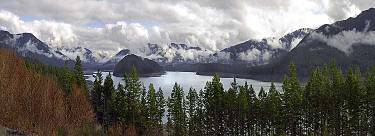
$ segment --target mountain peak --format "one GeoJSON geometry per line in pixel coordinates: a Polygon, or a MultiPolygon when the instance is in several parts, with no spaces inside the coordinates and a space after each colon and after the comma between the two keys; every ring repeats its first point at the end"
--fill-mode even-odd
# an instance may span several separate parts
{"type": "Polygon", "coordinates": [[[371,8],[369,9],[368,9],[364,11],[361,12],[357,17],[353,18],[346,19],[349,20],[354,20],[369,21],[375,21],[375,8],[371,8]]]}
{"type": "Polygon", "coordinates": [[[123,49],[114,56],[124,56],[129,54],[130,52],[130,50],[128,49],[123,49]]]}
{"type": "Polygon", "coordinates": [[[370,14],[374,15],[375,13],[375,8],[370,8],[368,9],[363,11],[358,15],[360,15],[363,14],[361,15],[366,14],[370,14]]]}

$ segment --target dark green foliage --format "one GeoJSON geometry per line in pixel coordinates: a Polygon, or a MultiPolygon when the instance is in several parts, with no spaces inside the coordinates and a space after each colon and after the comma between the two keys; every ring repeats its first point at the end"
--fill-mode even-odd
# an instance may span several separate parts
{"type": "Polygon", "coordinates": [[[111,73],[109,73],[109,74],[106,78],[104,82],[103,92],[104,102],[103,119],[103,124],[105,132],[106,134],[108,130],[108,126],[110,126],[113,122],[115,115],[114,117],[115,110],[113,109],[114,107],[114,92],[115,90],[113,82],[111,75],[111,73]]]}
{"type": "Polygon", "coordinates": [[[73,82],[75,82],[75,73],[69,69],[67,65],[64,67],[60,68],[55,66],[48,65],[42,64],[44,63],[32,62],[27,62],[26,65],[29,69],[37,72],[43,75],[44,75],[55,78],[63,88],[66,93],[67,94],[71,92],[73,82]]]}
{"type": "Polygon", "coordinates": [[[81,61],[79,56],[77,56],[76,61],[74,68],[76,82],[78,86],[84,90],[87,96],[88,96],[88,92],[87,92],[88,90],[86,81],[84,75],[82,68],[82,66],[81,61]]]}
{"type": "Polygon", "coordinates": [[[127,97],[126,93],[127,94],[126,90],[125,90],[123,85],[119,83],[118,86],[115,98],[115,103],[114,107],[116,119],[118,121],[122,124],[124,130],[127,123],[127,118],[126,113],[128,109],[127,97]]]}
{"type": "Polygon", "coordinates": [[[164,98],[163,90],[160,87],[159,90],[156,95],[156,103],[158,111],[157,116],[157,120],[159,125],[157,126],[159,126],[159,130],[163,129],[162,128],[162,126],[161,126],[163,122],[162,123],[162,118],[163,120],[165,110],[166,102],[164,98]]]}
{"type": "Polygon", "coordinates": [[[147,94],[145,86],[142,85],[141,91],[140,94],[140,103],[139,107],[140,113],[138,117],[137,122],[138,130],[139,134],[144,135],[147,130],[149,126],[147,125],[149,124],[148,119],[150,116],[148,109],[149,108],[147,104],[147,94]]]}
{"type": "Polygon", "coordinates": [[[171,96],[168,100],[168,115],[170,119],[170,123],[172,124],[171,129],[172,127],[172,131],[171,135],[178,136],[182,136],[187,135],[186,130],[186,113],[184,105],[185,105],[185,99],[183,90],[176,82],[175,84],[172,91],[171,96]]]}
{"type": "Polygon", "coordinates": [[[213,135],[223,135],[224,133],[225,127],[224,123],[225,119],[224,117],[225,109],[225,92],[223,88],[223,86],[218,75],[216,74],[215,74],[211,82],[207,82],[205,87],[204,90],[204,98],[203,98],[206,111],[206,117],[205,119],[207,122],[206,126],[208,126],[207,131],[208,134],[213,135]]]}
{"type": "Polygon", "coordinates": [[[162,90],[156,91],[151,83],[147,92],[142,85],[134,67],[129,75],[125,73],[125,86],[119,84],[116,93],[114,93],[113,83],[108,76],[103,86],[101,85],[102,79],[100,71],[97,75],[91,97],[98,121],[102,120],[104,127],[119,121],[124,129],[123,134],[128,135],[127,130],[133,125],[136,129],[136,134],[143,135],[161,135],[165,134],[172,135],[195,135],[291,135],[372,135],[375,131],[374,119],[375,111],[375,70],[369,72],[363,78],[358,67],[348,70],[346,77],[334,61],[330,66],[324,65],[313,70],[308,81],[302,86],[297,77],[296,70],[293,63],[289,66],[289,74],[285,75],[282,90],[277,90],[273,82],[267,92],[262,86],[257,95],[251,84],[238,85],[235,77],[229,90],[224,90],[217,73],[199,93],[191,87],[185,97],[182,87],[175,83],[170,97],[165,101],[162,90]],[[167,120],[163,131],[163,119],[166,105],[168,109],[167,120]],[[111,108],[107,107],[112,104],[111,108]]]}
{"type": "Polygon", "coordinates": [[[186,95],[187,103],[186,102],[187,109],[186,107],[187,111],[188,119],[187,121],[188,127],[188,135],[199,135],[198,132],[198,116],[197,111],[198,95],[195,89],[191,88],[190,88],[187,97],[186,95]]]}
{"type": "Polygon", "coordinates": [[[94,111],[96,118],[98,122],[103,123],[104,104],[104,97],[103,93],[104,89],[102,85],[103,81],[103,79],[101,71],[98,69],[97,73],[95,77],[94,86],[93,90],[91,92],[91,98],[94,111]]]}
{"type": "Polygon", "coordinates": [[[153,84],[151,84],[149,85],[149,89],[148,91],[146,100],[147,102],[147,113],[148,115],[146,127],[147,127],[147,131],[149,135],[155,134],[159,131],[156,130],[160,129],[158,121],[159,121],[159,114],[157,102],[157,96],[154,86],[153,88],[153,84]]]}

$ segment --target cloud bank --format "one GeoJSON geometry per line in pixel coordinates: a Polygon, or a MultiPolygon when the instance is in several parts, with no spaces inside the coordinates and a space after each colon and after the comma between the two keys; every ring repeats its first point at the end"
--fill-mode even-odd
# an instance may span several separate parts
{"type": "MultiPolygon", "coordinates": [[[[145,46],[149,43],[156,43],[166,48],[171,42],[184,43],[190,46],[198,46],[212,52],[252,39],[260,39],[268,37],[279,37],[287,33],[300,28],[312,28],[357,14],[361,11],[375,5],[375,1],[367,0],[254,0],[249,1],[237,0],[205,0],[193,1],[183,0],[179,1],[173,0],[58,0],[0,0],[0,28],[15,33],[31,32],[38,38],[54,47],[74,47],[81,46],[111,57],[123,48],[137,50],[145,46]]],[[[184,54],[190,58],[196,56],[189,52],[184,54]]]]}
{"type": "MultiPolygon", "coordinates": [[[[313,39],[317,39],[324,42],[328,45],[338,49],[344,52],[348,55],[350,55],[354,46],[360,44],[371,45],[375,45],[375,31],[368,31],[368,29],[371,23],[370,21],[366,21],[366,26],[363,31],[358,31],[355,29],[348,31],[343,31],[338,34],[331,36],[326,36],[321,33],[314,32],[310,35],[313,39]]],[[[326,31],[328,31],[328,27],[326,27],[326,31]]]]}

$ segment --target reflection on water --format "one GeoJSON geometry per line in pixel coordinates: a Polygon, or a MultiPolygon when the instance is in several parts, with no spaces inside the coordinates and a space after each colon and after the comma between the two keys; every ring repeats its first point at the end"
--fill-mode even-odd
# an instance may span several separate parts
{"type": "MultiPolygon", "coordinates": [[[[207,81],[211,81],[212,80],[212,76],[205,76],[197,75],[193,72],[166,72],[166,74],[159,77],[141,77],[140,80],[146,87],[146,89],[151,82],[157,90],[160,86],[162,88],[166,99],[167,98],[169,97],[174,84],[176,81],[184,90],[186,95],[190,87],[191,87],[195,88],[198,92],[200,89],[203,89],[207,81]]],[[[255,90],[256,94],[260,89],[262,86],[267,92],[271,84],[270,82],[266,82],[258,81],[250,79],[238,79],[237,77],[237,83],[240,85],[244,85],[246,81],[249,85],[252,85],[255,90]]],[[[221,81],[225,90],[229,89],[233,80],[233,78],[221,78],[221,81]]],[[[118,83],[124,84],[123,78],[121,77],[114,77],[113,75],[112,79],[117,87],[118,83]]],[[[276,89],[280,91],[282,83],[275,83],[276,89]]],[[[88,75],[87,74],[88,78],[87,80],[94,81],[94,77],[92,75],[88,75]]],[[[103,72],[103,80],[109,73],[107,72],[103,72]]]]}

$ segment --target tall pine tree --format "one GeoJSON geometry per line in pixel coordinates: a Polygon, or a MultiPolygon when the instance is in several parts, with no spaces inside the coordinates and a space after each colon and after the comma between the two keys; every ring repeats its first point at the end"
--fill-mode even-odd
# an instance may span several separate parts
{"type": "Polygon", "coordinates": [[[85,91],[86,96],[88,96],[88,92],[87,92],[88,90],[86,81],[84,75],[82,68],[82,66],[81,61],[79,56],[76,57],[76,62],[74,67],[75,77],[77,85],[85,91]]]}
{"type": "Polygon", "coordinates": [[[170,99],[168,101],[168,113],[170,117],[171,121],[171,124],[173,124],[172,129],[173,127],[172,134],[174,136],[183,136],[187,135],[186,130],[186,114],[185,110],[184,105],[185,100],[183,90],[176,82],[173,88],[170,99]]]}

